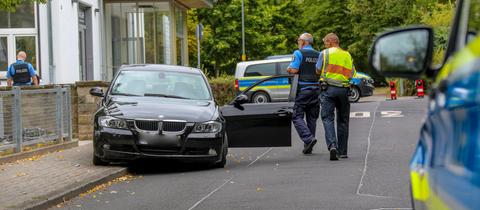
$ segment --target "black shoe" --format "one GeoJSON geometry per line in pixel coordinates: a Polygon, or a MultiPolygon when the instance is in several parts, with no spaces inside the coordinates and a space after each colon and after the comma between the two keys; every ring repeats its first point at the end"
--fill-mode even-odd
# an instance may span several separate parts
{"type": "Polygon", "coordinates": [[[335,161],[338,160],[337,153],[338,153],[336,148],[331,148],[330,151],[330,159],[331,161],[335,161]]]}
{"type": "Polygon", "coordinates": [[[339,158],[346,159],[348,158],[348,155],[344,154],[345,155],[339,155],[339,158]]]}
{"type": "Polygon", "coordinates": [[[317,140],[313,140],[309,143],[304,145],[303,154],[311,154],[314,146],[317,142],[317,140]]]}

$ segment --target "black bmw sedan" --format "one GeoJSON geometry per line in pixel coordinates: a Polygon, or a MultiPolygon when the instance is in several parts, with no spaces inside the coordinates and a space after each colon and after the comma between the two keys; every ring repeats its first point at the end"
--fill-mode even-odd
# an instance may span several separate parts
{"type": "MultiPolygon", "coordinates": [[[[121,68],[105,93],[99,88],[92,88],[89,94],[103,98],[94,118],[93,161],[94,165],[106,165],[110,162],[134,160],[141,158],[162,158],[209,162],[213,167],[225,167],[228,147],[272,147],[291,146],[291,120],[294,94],[288,102],[282,102],[263,104],[250,104],[246,93],[257,87],[287,78],[293,82],[291,87],[296,87],[296,79],[291,76],[275,76],[256,83],[239,95],[228,105],[221,107],[217,106],[207,79],[201,70],[189,67],[165,65],[129,65],[121,68]]],[[[293,88],[291,92],[295,93],[297,89],[293,88]]]]}

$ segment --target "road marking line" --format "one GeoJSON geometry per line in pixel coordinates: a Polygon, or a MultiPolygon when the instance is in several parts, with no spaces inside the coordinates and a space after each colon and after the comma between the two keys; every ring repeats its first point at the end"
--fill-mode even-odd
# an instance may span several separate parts
{"type": "Polygon", "coordinates": [[[365,156],[364,165],[363,171],[362,174],[359,185],[358,185],[356,193],[357,195],[373,197],[379,197],[383,198],[386,196],[379,196],[375,195],[365,194],[360,193],[360,191],[363,185],[363,181],[367,171],[368,163],[368,157],[370,152],[371,142],[371,137],[372,133],[376,118],[376,113],[380,105],[380,102],[378,102],[377,105],[373,114],[373,118],[372,122],[367,139],[367,151],[365,156]]]}
{"type": "Polygon", "coordinates": [[[370,209],[373,210],[412,210],[412,208],[379,208],[377,209],[370,209]]]}
{"type": "Polygon", "coordinates": [[[261,158],[273,149],[274,148],[269,148],[269,149],[259,156],[257,156],[257,158],[249,164],[246,166],[248,167],[252,165],[261,158]]]}
{"type": "MultiPolygon", "coordinates": [[[[191,210],[195,208],[201,203],[211,196],[216,192],[219,190],[229,182],[235,178],[233,177],[232,177],[226,181],[221,185],[208,194],[200,200],[197,202],[191,207],[187,210],[191,210]]],[[[269,148],[269,149],[257,157],[256,159],[246,166],[247,167],[251,166],[253,164],[265,155],[272,150],[273,150],[273,148],[269,148]]]]}
{"type": "Polygon", "coordinates": [[[382,117],[389,118],[397,118],[404,117],[404,115],[402,115],[402,111],[382,111],[381,113],[382,117]]]}
{"type": "Polygon", "coordinates": [[[358,194],[357,192],[358,197],[359,196],[371,197],[378,198],[392,198],[394,197],[386,196],[377,195],[367,194],[360,194],[362,193],[358,194]]]}
{"type": "Polygon", "coordinates": [[[232,177],[226,181],[221,185],[205,196],[200,200],[193,205],[193,206],[188,209],[189,210],[191,210],[195,208],[201,203],[212,195],[219,190],[234,178],[235,177],[232,177]]]}
{"type": "Polygon", "coordinates": [[[351,112],[350,114],[350,118],[370,118],[370,112],[351,112]]]}

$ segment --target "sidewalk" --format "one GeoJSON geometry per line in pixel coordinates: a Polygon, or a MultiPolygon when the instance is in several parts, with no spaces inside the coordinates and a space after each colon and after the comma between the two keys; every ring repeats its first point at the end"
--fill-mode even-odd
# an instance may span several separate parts
{"type": "Polygon", "coordinates": [[[0,209],[23,209],[34,208],[44,209],[52,206],[60,202],[65,199],[69,199],[97,185],[109,180],[125,174],[127,170],[123,167],[117,166],[101,167],[93,166],[92,161],[92,147],[91,142],[81,142],[79,147],[30,158],[12,163],[7,163],[0,166],[0,209]]]}

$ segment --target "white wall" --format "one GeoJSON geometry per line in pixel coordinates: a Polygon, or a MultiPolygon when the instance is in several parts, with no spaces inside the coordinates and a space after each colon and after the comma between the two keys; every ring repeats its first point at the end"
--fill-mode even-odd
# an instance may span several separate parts
{"type": "Polygon", "coordinates": [[[41,45],[43,77],[47,83],[72,83],[80,79],[79,64],[79,51],[78,8],[79,4],[89,7],[91,7],[91,11],[92,22],[93,62],[94,80],[101,80],[101,59],[102,51],[101,46],[100,27],[101,13],[95,11],[99,6],[100,0],[80,0],[79,3],[74,3],[64,0],[51,0],[52,20],[52,38],[53,52],[54,78],[49,78],[49,69],[48,36],[48,19],[47,4],[40,5],[40,21],[41,45]]]}

